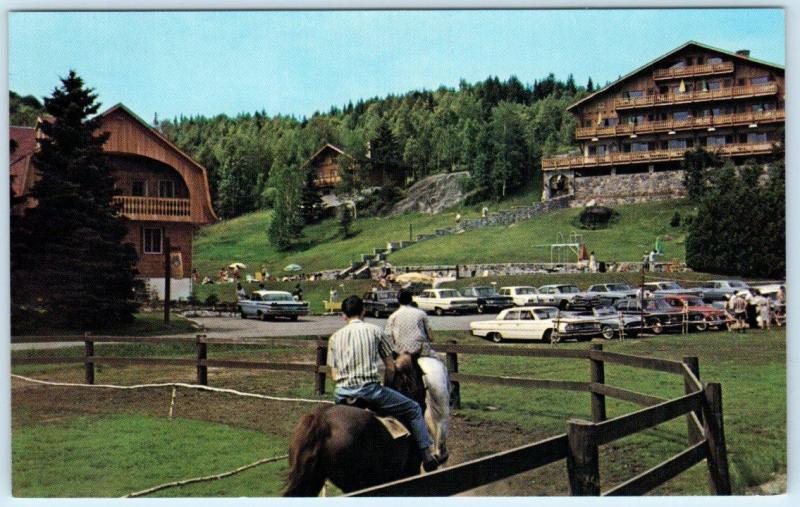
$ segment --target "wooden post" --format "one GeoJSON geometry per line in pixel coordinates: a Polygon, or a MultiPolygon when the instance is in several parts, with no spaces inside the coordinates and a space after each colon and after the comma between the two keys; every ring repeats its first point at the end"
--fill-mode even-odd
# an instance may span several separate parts
{"type": "Polygon", "coordinates": [[[705,434],[708,441],[709,453],[707,461],[709,472],[709,482],[711,494],[718,495],[732,495],[731,488],[723,421],[721,384],[717,383],[709,383],[705,385],[703,409],[704,415],[703,421],[705,434]]]}
{"type": "MultiPolygon", "coordinates": [[[[688,443],[690,446],[702,440],[703,436],[693,421],[692,412],[687,415],[688,439],[688,443]]],[[[683,357],[683,362],[699,381],[699,362],[697,357],[683,357]]],[[[687,373],[684,373],[684,380],[685,394],[689,394],[696,391],[697,387],[692,381],[687,373]]],[[[703,419],[702,411],[697,409],[694,413],[699,421],[702,423],[703,419]]]]}
{"type": "Polygon", "coordinates": [[[324,371],[321,371],[321,368],[327,365],[327,345],[321,341],[318,341],[316,348],[316,360],[315,393],[320,395],[325,393],[326,375],[324,371]]]}
{"type": "Polygon", "coordinates": [[[168,326],[170,322],[171,277],[170,240],[169,238],[165,236],[163,241],[164,257],[164,324],[168,326]]]}
{"type": "Polygon", "coordinates": [[[94,355],[94,342],[89,339],[90,333],[85,333],[85,342],[84,340],[85,348],[84,354],[85,356],[84,364],[85,370],[85,384],[94,384],[95,380],[95,373],[94,364],[91,359],[94,355]]]}
{"type": "MultiPolygon", "coordinates": [[[[601,422],[606,420],[606,410],[605,395],[591,392],[591,402],[592,418],[593,422],[601,422]]],[[[590,368],[591,382],[604,384],[604,362],[601,360],[590,359],[590,368]]],[[[603,348],[602,344],[591,344],[589,349],[602,352],[603,348]]]]}
{"type": "MultiPolygon", "coordinates": [[[[450,407],[456,409],[461,409],[460,388],[460,382],[451,380],[450,383],[451,387],[450,398],[450,407]]],[[[453,352],[446,352],[446,363],[445,365],[449,374],[458,373],[458,360],[457,353],[453,352]]],[[[453,344],[457,344],[456,340],[449,340],[448,343],[453,344]]]]}
{"type": "Polygon", "coordinates": [[[568,422],[567,434],[569,449],[567,464],[571,496],[600,496],[599,460],[599,455],[594,424],[586,421],[571,419],[568,422]]]}
{"type": "Polygon", "coordinates": [[[196,367],[197,375],[197,383],[201,385],[208,385],[207,365],[201,363],[207,359],[207,344],[201,340],[207,336],[205,335],[196,335],[196,349],[197,363],[196,367]]]}

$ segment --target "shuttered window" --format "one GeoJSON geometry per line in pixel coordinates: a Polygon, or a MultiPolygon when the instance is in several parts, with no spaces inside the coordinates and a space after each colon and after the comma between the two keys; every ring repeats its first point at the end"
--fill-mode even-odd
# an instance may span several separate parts
{"type": "Polygon", "coordinates": [[[162,245],[162,228],[143,228],[142,234],[143,242],[143,252],[146,254],[160,254],[163,252],[162,245]]]}

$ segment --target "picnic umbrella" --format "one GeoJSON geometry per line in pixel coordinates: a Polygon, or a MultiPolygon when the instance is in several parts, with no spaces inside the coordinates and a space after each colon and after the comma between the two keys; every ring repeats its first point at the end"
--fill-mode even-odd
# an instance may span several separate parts
{"type": "Polygon", "coordinates": [[[239,262],[235,262],[231,264],[228,267],[232,269],[238,268],[239,269],[246,269],[247,267],[247,265],[243,263],[239,262]]]}
{"type": "Polygon", "coordinates": [[[284,268],[284,271],[301,271],[302,267],[298,264],[293,263],[288,265],[284,268]]]}
{"type": "Polygon", "coordinates": [[[410,272],[408,273],[404,273],[396,276],[394,281],[401,283],[434,283],[434,277],[432,276],[417,272],[410,272]]]}

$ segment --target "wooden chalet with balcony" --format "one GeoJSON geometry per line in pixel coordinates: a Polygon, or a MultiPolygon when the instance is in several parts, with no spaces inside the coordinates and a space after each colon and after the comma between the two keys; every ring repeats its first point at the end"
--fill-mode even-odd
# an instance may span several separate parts
{"type": "MultiPolygon", "coordinates": [[[[302,166],[300,170],[305,170],[310,167],[315,173],[313,181],[314,185],[324,191],[332,192],[341,181],[341,173],[342,169],[340,161],[342,157],[353,160],[351,156],[341,149],[328,143],[315,152],[302,166]]],[[[402,185],[405,180],[405,172],[399,170],[395,172],[372,170],[365,175],[367,186],[376,186],[402,185]]]]}
{"type": "Polygon", "coordinates": [[[785,123],[784,67],[752,58],[747,50],[732,52],[690,41],[569,106],[576,119],[575,138],[579,147],[571,154],[542,160],[545,199],[571,193],[577,206],[591,200],[608,203],[635,202],[684,195],[682,163],[686,150],[700,147],[738,161],[770,155],[785,123]]]}
{"type": "MultiPolygon", "coordinates": [[[[117,104],[101,114],[101,132],[109,132],[109,138],[103,147],[115,177],[118,195],[113,198],[120,203],[121,214],[127,219],[128,233],[126,240],[135,246],[138,256],[138,273],[161,298],[164,293],[164,239],[169,237],[172,266],[171,298],[188,298],[192,287],[192,238],[195,227],[211,223],[219,219],[212,208],[206,169],[191,158],[122,104],[117,104]]],[[[16,141],[18,148],[11,155],[12,188],[17,195],[25,195],[35,183],[36,175],[30,160],[36,148],[37,130],[11,126],[11,139],[16,141]]],[[[15,213],[25,213],[23,207],[11,211],[15,213]]],[[[36,206],[30,200],[26,206],[36,206]]]]}

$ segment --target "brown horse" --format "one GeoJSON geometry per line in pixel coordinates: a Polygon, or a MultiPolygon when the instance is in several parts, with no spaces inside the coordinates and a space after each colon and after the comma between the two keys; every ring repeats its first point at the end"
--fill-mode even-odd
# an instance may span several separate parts
{"type": "MultiPolygon", "coordinates": [[[[420,452],[411,436],[394,439],[372,412],[351,406],[341,405],[327,405],[301,418],[289,448],[289,471],[284,496],[317,496],[327,478],[344,492],[349,492],[420,473],[421,459],[420,452]]],[[[416,358],[406,353],[398,356],[393,377],[387,376],[385,383],[415,400],[425,409],[425,388],[416,358]]]]}

